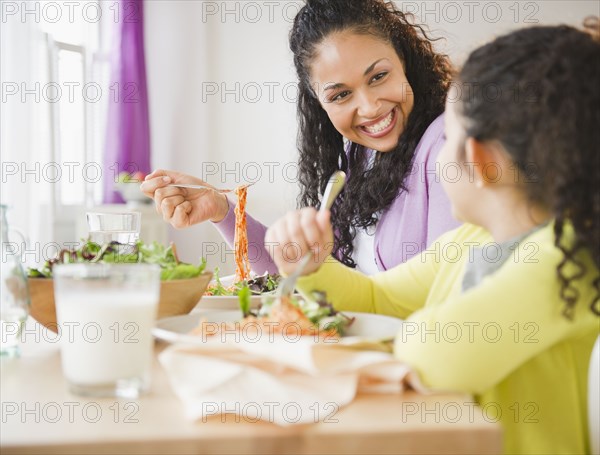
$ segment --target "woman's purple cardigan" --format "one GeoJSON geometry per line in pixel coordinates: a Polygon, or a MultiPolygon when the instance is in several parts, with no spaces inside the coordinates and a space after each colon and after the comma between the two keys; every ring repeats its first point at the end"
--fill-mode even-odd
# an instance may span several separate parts
{"type": "MultiPolygon", "coordinates": [[[[443,145],[444,117],[442,113],[427,129],[416,148],[411,173],[406,177],[405,184],[407,191],[400,191],[397,197],[378,222],[374,238],[375,250],[375,261],[379,270],[384,271],[406,261],[426,248],[440,235],[458,226],[459,222],[454,219],[451,213],[451,205],[441,185],[441,178],[455,179],[461,168],[455,166],[451,169],[442,169],[436,162],[437,156],[443,145]]],[[[249,257],[253,271],[259,274],[277,272],[277,268],[268,253],[269,246],[264,244],[267,227],[247,214],[247,222],[249,249],[249,257]]],[[[234,204],[230,201],[229,211],[223,220],[214,224],[229,244],[233,245],[235,225],[234,204]]]]}

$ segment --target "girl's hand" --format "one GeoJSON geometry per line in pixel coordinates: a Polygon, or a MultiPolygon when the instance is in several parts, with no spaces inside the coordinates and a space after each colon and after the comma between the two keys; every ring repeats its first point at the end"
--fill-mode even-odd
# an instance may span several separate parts
{"type": "Polygon", "coordinates": [[[155,170],[146,177],[140,188],[144,194],[154,200],[157,212],[162,215],[163,219],[168,222],[174,227],[180,229],[209,220],[215,222],[221,221],[226,215],[229,209],[228,201],[225,195],[212,190],[187,189],[167,186],[172,183],[182,183],[204,185],[214,188],[200,179],[173,171],[155,170]]]}
{"type": "Polygon", "coordinates": [[[333,249],[333,232],[331,224],[329,211],[318,212],[313,208],[305,208],[289,213],[277,221],[268,229],[265,239],[265,246],[270,253],[280,272],[286,275],[290,274],[295,270],[297,263],[309,250],[313,250],[313,259],[304,267],[303,276],[316,272],[333,249]]]}

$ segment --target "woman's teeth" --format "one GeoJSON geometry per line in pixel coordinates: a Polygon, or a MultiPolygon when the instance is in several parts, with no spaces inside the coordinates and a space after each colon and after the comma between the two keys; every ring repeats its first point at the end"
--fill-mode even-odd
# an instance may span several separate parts
{"type": "Polygon", "coordinates": [[[370,126],[365,126],[364,128],[367,132],[372,133],[377,133],[383,130],[388,127],[391,123],[393,118],[393,111],[391,111],[388,115],[388,116],[378,123],[374,125],[370,126]]]}

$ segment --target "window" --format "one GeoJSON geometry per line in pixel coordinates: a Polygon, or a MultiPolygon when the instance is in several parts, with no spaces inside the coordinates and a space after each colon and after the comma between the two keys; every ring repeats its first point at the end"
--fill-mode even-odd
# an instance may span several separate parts
{"type": "Polygon", "coordinates": [[[50,149],[50,162],[58,163],[61,168],[62,176],[52,188],[52,201],[56,211],[63,212],[74,206],[89,206],[100,203],[102,199],[103,146],[105,133],[110,71],[108,48],[109,28],[111,24],[106,18],[101,4],[95,0],[81,3],[81,14],[76,7],[68,11],[69,3],[60,2],[66,9],[61,12],[59,20],[51,21],[49,16],[40,22],[40,30],[43,34],[47,55],[47,85],[43,93],[48,105],[48,125],[50,149]],[[98,12],[95,16],[90,11],[98,12]]]}

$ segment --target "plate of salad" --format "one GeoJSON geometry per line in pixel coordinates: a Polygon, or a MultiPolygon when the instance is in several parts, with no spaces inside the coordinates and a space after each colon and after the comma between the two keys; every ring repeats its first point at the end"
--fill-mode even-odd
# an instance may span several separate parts
{"type": "Polygon", "coordinates": [[[391,342],[398,332],[402,323],[400,319],[377,314],[337,311],[327,301],[324,293],[317,292],[308,298],[296,295],[280,298],[270,295],[263,298],[260,306],[255,309],[251,308],[247,290],[242,290],[237,310],[197,312],[182,316],[165,318],[158,321],[153,331],[155,337],[166,342],[190,344],[200,346],[227,347],[245,340],[249,342],[279,340],[296,341],[301,337],[318,341],[355,345],[359,344],[378,345],[391,342]]]}

